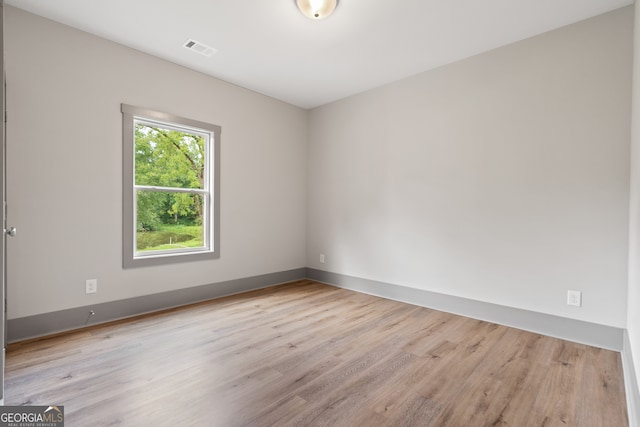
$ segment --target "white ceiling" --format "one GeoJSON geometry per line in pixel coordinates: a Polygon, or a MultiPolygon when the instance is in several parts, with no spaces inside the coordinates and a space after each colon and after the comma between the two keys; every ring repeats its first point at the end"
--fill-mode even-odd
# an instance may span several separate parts
{"type": "Polygon", "coordinates": [[[311,108],[504,45],[631,4],[634,0],[341,0],[334,14],[325,20],[313,21],[299,13],[293,0],[5,0],[6,4],[34,13],[207,74],[304,108],[311,108]],[[212,57],[206,57],[187,50],[181,46],[189,37],[219,50],[212,57]]]}

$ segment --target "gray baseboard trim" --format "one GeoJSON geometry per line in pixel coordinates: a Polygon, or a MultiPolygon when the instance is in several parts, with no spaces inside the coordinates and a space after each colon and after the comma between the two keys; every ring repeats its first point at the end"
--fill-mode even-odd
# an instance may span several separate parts
{"type": "Polygon", "coordinates": [[[291,270],[232,280],[194,287],[98,304],[7,320],[8,342],[15,342],[48,335],[135,316],[152,312],[190,304],[276,285],[306,278],[306,268],[291,270]],[[89,317],[90,310],[95,312],[94,316],[89,317]]]}
{"type": "Polygon", "coordinates": [[[637,381],[636,371],[634,365],[631,347],[628,333],[625,329],[624,338],[624,343],[622,353],[621,351],[624,376],[626,399],[628,411],[629,422],[629,426],[640,426],[640,387],[637,381]]]}
{"type": "Polygon", "coordinates": [[[249,291],[306,278],[348,289],[394,300],[500,324],[563,339],[617,351],[623,351],[623,329],[478,301],[402,286],[308,268],[291,270],[232,280],[172,291],[24,317],[7,320],[8,339],[10,343],[76,329],[153,312],[249,291]],[[94,316],[89,317],[89,310],[96,312],[94,316]]]}
{"type": "Polygon", "coordinates": [[[621,351],[623,347],[623,337],[624,329],[515,308],[423,290],[324,271],[311,268],[307,268],[307,278],[343,288],[394,300],[486,321],[571,341],[616,351],[621,351]]]}

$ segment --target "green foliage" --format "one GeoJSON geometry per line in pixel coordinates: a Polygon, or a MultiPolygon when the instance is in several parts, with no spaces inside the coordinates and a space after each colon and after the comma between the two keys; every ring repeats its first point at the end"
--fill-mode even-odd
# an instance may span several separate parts
{"type": "MultiPolygon", "coordinates": [[[[177,188],[204,189],[205,145],[204,137],[196,134],[166,129],[141,123],[135,123],[135,184],[139,185],[177,188]]],[[[162,192],[156,191],[138,191],[136,231],[156,231],[164,224],[177,224],[198,225],[202,224],[202,196],[188,193],[162,192]]]]}
{"type": "Polygon", "coordinates": [[[198,247],[204,246],[203,226],[161,225],[156,231],[138,231],[136,239],[137,247],[137,251],[146,251],[198,247]]]}
{"type": "Polygon", "coordinates": [[[150,231],[157,230],[162,223],[161,217],[162,207],[166,202],[166,193],[142,191],[138,191],[137,196],[137,222],[136,227],[137,231],[150,231]]]}

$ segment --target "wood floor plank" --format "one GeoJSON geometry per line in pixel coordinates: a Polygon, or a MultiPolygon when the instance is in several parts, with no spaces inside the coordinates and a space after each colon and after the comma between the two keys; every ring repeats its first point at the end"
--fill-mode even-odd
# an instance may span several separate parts
{"type": "Polygon", "coordinates": [[[628,427],[621,361],[618,353],[384,299],[305,280],[72,332],[9,345],[6,362],[5,403],[11,405],[64,405],[67,426],[201,425],[226,427],[245,426],[405,426],[628,427]]]}

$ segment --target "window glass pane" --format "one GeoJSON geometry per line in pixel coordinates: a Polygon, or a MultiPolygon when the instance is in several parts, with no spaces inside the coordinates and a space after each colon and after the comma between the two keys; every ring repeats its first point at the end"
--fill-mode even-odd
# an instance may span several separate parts
{"type": "Polygon", "coordinates": [[[206,244],[203,222],[204,198],[201,194],[165,192],[140,190],[137,194],[136,229],[136,252],[179,250],[191,248],[203,248],[206,244]]]}
{"type": "Polygon", "coordinates": [[[196,133],[175,130],[136,120],[134,129],[135,135],[135,185],[205,189],[205,136],[196,133]]]}
{"type": "Polygon", "coordinates": [[[153,110],[122,104],[123,130],[123,268],[161,265],[177,262],[216,259],[220,258],[219,239],[219,192],[220,126],[153,110]]]}

